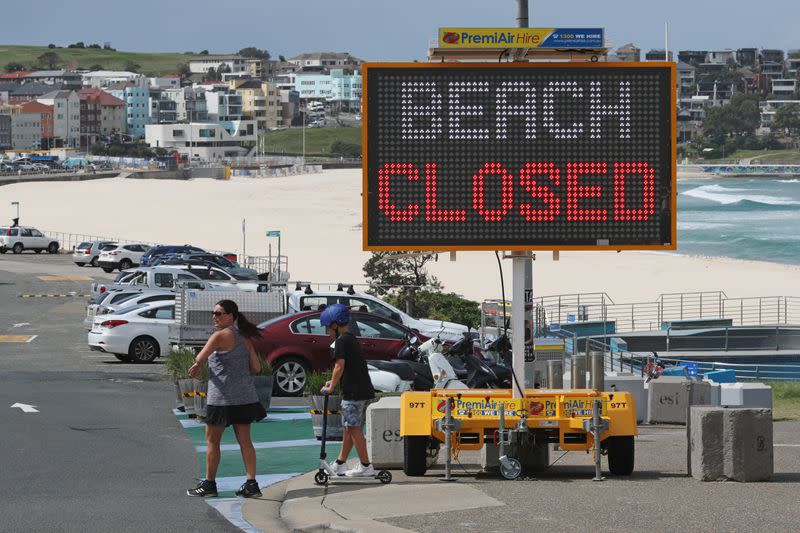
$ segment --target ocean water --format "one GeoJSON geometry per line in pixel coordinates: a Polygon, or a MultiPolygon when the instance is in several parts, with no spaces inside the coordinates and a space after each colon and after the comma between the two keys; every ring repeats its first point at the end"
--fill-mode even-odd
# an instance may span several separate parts
{"type": "Polygon", "coordinates": [[[690,255],[717,256],[795,264],[800,264],[800,179],[755,177],[751,178],[729,178],[694,180],[682,180],[678,181],[677,212],[678,253],[690,255]]]}

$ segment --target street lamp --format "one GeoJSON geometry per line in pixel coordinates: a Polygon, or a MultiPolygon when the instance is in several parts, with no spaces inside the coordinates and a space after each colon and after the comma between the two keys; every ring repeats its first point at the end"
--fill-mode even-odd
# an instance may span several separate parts
{"type": "Polygon", "coordinates": [[[15,201],[10,203],[12,206],[16,206],[16,223],[18,226],[19,222],[19,202],[17,201],[15,201]]]}

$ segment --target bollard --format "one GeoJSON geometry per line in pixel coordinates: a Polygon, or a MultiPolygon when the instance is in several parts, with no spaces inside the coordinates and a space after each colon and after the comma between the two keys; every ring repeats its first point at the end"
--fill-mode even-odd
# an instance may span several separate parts
{"type": "Polygon", "coordinates": [[[605,479],[602,475],[601,466],[601,447],[600,440],[602,427],[601,422],[602,400],[593,400],[592,423],[592,430],[594,441],[594,443],[595,476],[592,481],[602,481],[605,479]]]}
{"type": "Polygon", "coordinates": [[[599,391],[604,390],[604,351],[589,351],[590,376],[591,380],[589,388],[599,391]]]}
{"type": "Polygon", "coordinates": [[[561,361],[555,360],[549,360],[547,370],[547,384],[549,389],[563,389],[563,377],[561,361]]]}
{"type": "Polygon", "coordinates": [[[581,389],[586,388],[586,355],[572,355],[571,362],[571,388],[576,389],[581,389]]]}
{"type": "Polygon", "coordinates": [[[440,479],[443,481],[455,481],[451,474],[452,460],[452,437],[451,435],[453,427],[452,408],[453,398],[447,397],[445,404],[445,444],[446,453],[445,468],[445,477],[440,479]]]}

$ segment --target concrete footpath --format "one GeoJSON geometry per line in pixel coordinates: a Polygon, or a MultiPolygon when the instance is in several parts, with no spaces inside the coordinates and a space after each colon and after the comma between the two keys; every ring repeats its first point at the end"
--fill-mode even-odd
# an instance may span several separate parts
{"type": "MultiPolygon", "coordinates": [[[[327,487],[314,485],[312,472],[264,487],[262,498],[241,501],[240,512],[247,524],[246,531],[283,532],[320,532],[325,531],[377,533],[411,531],[437,533],[456,530],[501,533],[546,529],[550,531],[670,531],[687,530],[710,531],[796,531],[800,516],[796,495],[800,492],[800,422],[777,422],[775,428],[775,474],[771,482],[749,483],[719,482],[705,483],[686,476],[686,428],[675,426],[642,426],[636,445],[636,467],[633,475],[594,483],[591,454],[551,452],[551,467],[543,474],[511,481],[480,472],[476,453],[462,453],[454,467],[457,483],[440,482],[444,470],[438,465],[421,478],[408,478],[400,471],[391,471],[395,479],[387,486],[372,480],[332,483],[327,487]]],[[[319,450],[309,447],[307,454],[319,450]]]]}

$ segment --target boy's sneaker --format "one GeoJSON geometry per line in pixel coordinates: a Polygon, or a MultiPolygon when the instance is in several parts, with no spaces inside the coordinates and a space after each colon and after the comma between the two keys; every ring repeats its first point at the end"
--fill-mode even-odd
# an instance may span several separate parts
{"type": "Polygon", "coordinates": [[[349,470],[345,473],[345,476],[350,477],[370,477],[375,475],[374,467],[372,465],[364,466],[360,461],[353,469],[349,470]]]}
{"type": "Polygon", "coordinates": [[[348,470],[346,463],[338,464],[335,460],[329,464],[330,467],[336,476],[340,476],[345,475],[348,470]]]}
{"type": "Polygon", "coordinates": [[[261,497],[262,495],[259,487],[257,482],[253,480],[245,482],[240,488],[240,489],[235,492],[236,496],[248,498],[253,497],[261,497]]]}
{"type": "Polygon", "coordinates": [[[218,495],[215,481],[211,481],[206,479],[202,479],[194,489],[189,489],[186,491],[188,496],[203,497],[215,497],[218,495]]]}

